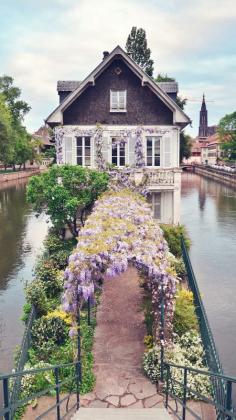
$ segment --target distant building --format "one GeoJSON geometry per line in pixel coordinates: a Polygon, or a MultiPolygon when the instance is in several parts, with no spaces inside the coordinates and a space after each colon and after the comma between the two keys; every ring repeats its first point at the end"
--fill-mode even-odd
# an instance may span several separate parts
{"type": "Polygon", "coordinates": [[[35,140],[39,140],[41,143],[41,144],[40,148],[44,150],[45,151],[55,147],[55,143],[52,141],[51,136],[49,130],[46,126],[42,126],[35,132],[34,132],[32,136],[35,140]]]}
{"type": "Polygon", "coordinates": [[[219,137],[217,133],[207,137],[207,143],[206,143],[201,146],[201,163],[204,164],[212,165],[213,164],[217,164],[222,157],[223,152],[220,146],[220,142],[219,137]]]}
{"type": "Polygon", "coordinates": [[[217,130],[217,126],[215,125],[212,126],[208,126],[208,112],[206,106],[205,99],[205,95],[203,94],[202,104],[201,107],[199,121],[199,129],[198,138],[197,138],[199,142],[203,142],[207,141],[207,137],[211,136],[215,134],[217,130]]]}

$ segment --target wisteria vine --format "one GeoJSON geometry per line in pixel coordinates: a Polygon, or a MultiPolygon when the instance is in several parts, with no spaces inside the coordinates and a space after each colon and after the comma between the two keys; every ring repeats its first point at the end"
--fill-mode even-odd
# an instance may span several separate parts
{"type": "Polygon", "coordinates": [[[85,223],[79,234],[77,247],[69,258],[69,264],[64,273],[65,281],[64,285],[63,304],[64,310],[72,315],[73,325],[69,335],[73,336],[77,334],[76,319],[78,308],[82,301],[93,295],[99,280],[105,275],[112,278],[127,270],[128,264],[133,263],[139,271],[145,274],[147,284],[152,292],[152,298],[154,313],[154,335],[156,339],[160,338],[161,323],[160,318],[160,300],[163,292],[165,315],[165,331],[164,340],[168,341],[171,336],[175,294],[177,281],[175,273],[169,261],[168,253],[168,247],[158,223],[153,219],[149,205],[143,197],[126,189],[115,192],[107,192],[95,203],[94,210],[85,223]]]}

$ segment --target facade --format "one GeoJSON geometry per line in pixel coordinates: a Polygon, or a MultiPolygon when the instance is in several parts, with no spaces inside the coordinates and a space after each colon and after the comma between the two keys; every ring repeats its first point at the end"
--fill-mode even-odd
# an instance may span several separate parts
{"type": "Polygon", "coordinates": [[[126,172],[128,167],[133,168],[131,175],[137,183],[141,183],[144,176],[147,181],[155,217],[163,223],[179,223],[180,189],[179,148],[179,133],[190,121],[186,115],[177,105],[175,101],[177,95],[178,85],[174,82],[156,84],[118,45],[110,54],[105,52],[102,61],[88,77],[83,82],[69,81],[59,81],[57,87],[60,105],[51,113],[46,122],[50,127],[54,128],[55,134],[58,164],[76,164],[91,167],[105,168],[104,164],[121,168],[126,172]]]}
{"type": "Polygon", "coordinates": [[[219,139],[217,133],[213,135],[208,137],[207,139],[207,143],[203,145],[202,144],[201,163],[203,164],[214,165],[218,163],[221,158],[223,154],[222,149],[221,150],[219,139]]]}

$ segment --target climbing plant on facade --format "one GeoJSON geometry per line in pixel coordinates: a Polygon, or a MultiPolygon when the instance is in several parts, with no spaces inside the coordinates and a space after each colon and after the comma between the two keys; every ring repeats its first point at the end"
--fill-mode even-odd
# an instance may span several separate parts
{"type": "Polygon", "coordinates": [[[145,276],[147,284],[151,291],[154,315],[154,336],[160,339],[160,300],[163,293],[165,316],[165,331],[164,338],[167,342],[171,337],[174,300],[177,280],[168,258],[168,247],[161,230],[151,214],[151,209],[143,197],[136,193],[128,190],[105,193],[95,204],[93,213],[89,216],[79,234],[77,247],[69,258],[69,264],[64,273],[65,280],[64,287],[63,304],[64,310],[72,315],[74,325],[70,332],[71,337],[77,333],[76,320],[77,312],[84,299],[93,296],[96,286],[104,275],[115,277],[127,269],[129,263],[133,263],[145,276]]]}

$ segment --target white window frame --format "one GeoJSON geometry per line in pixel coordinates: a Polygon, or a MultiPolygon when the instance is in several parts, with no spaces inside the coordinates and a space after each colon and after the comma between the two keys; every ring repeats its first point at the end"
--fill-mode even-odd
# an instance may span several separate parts
{"type": "MultiPolygon", "coordinates": [[[[118,142],[117,147],[117,165],[115,166],[120,167],[125,167],[125,166],[127,163],[127,148],[125,143],[124,145],[124,149],[125,153],[124,156],[125,160],[125,164],[124,165],[120,165],[120,145],[118,142]]],[[[113,140],[116,140],[116,137],[114,136],[112,137],[111,138],[111,156],[110,161],[112,165],[112,159],[113,151],[112,144],[113,140]]]]}
{"type": "Polygon", "coordinates": [[[90,136],[76,136],[76,165],[80,165],[77,162],[77,156],[78,158],[77,149],[77,140],[78,138],[82,138],[82,166],[85,167],[92,167],[92,158],[93,154],[92,143],[92,137],[90,136]],[[86,138],[90,138],[90,165],[85,165],[85,140],[86,138]]]}
{"type": "Polygon", "coordinates": [[[146,141],[145,154],[146,166],[150,168],[153,167],[154,167],[158,168],[162,166],[162,137],[160,136],[155,136],[149,135],[151,136],[146,136],[146,141]],[[147,165],[147,141],[151,138],[152,140],[152,165],[147,165]],[[155,165],[155,141],[158,139],[160,143],[160,165],[155,165]]]}
{"type": "Polygon", "coordinates": [[[117,113],[127,112],[127,90],[117,90],[111,89],[110,92],[110,112],[117,113]],[[112,96],[115,92],[117,96],[117,108],[113,108],[112,105],[112,96]],[[124,93],[124,108],[120,108],[120,96],[121,92],[124,93]]]}

